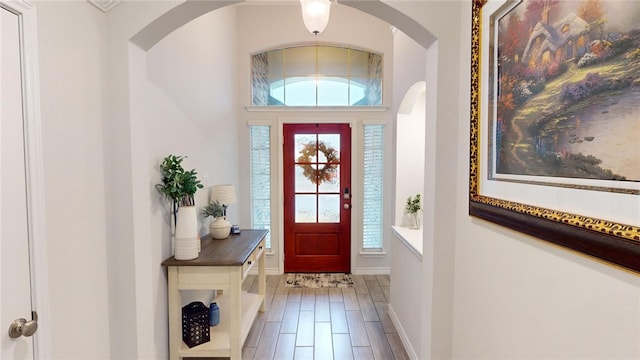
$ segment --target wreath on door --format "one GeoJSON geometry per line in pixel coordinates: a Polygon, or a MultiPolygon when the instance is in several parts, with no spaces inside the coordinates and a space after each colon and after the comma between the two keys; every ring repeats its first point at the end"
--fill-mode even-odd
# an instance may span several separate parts
{"type": "Polygon", "coordinates": [[[311,142],[305,145],[300,151],[300,155],[297,159],[298,164],[303,170],[303,175],[312,182],[317,185],[318,185],[325,181],[330,182],[335,175],[337,171],[338,164],[335,163],[339,161],[338,155],[338,151],[332,147],[328,147],[325,143],[321,141],[317,143],[317,149],[315,142],[311,142]],[[316,148],[318,153],[323,153],[326,158],[326,162],[321,167],[315,168],[311,158],[316,155],[316,148]]]}

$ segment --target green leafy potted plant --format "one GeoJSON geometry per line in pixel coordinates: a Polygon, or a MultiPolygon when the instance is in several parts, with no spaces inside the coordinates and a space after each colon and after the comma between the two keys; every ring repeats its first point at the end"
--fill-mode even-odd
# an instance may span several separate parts
{"type": "Polygon", "coordinates": [[[186,172],[182,166],[182,162],[186,157],[182,156],[168,155],[160,165],[161,179],[162,183],[155,186],[164,196],[172,201],[172,210],[175,223],[178,207],[183,206],[195,206],[195,201],[194,196],[197,190],[204,187],[197,178],[197,172],[193,169],[186,172]]]}
{"type": "Polygon", "coordinates": [[[421,228],[420,227],[418,213],[421,209],[421,198],[420,194],[416,194],[416,195],[413,199],[410,195],[408,198],[405,205],[405,211],[411,216],[412,220],[412,228],[417,229],[421,228]]]}
{"type": "Polygon", "coordinates": [[[162,183],[156,184],[156,188],[168,199],[172,200],[172,212],[175,228],[174,237],[175,235],[174,253],[176,259],[181,260],[188,260],[198,257],[198,247],[199,243],[197,227],[197,214],[195,210],[195,200],[194,196],[197,190],[204,187],[197,178],[197,173],[194,169],[187,171],[182,167],[182,161],[186,158],[183,156],[170,155],[166,156],[160,165],[161,179],[162,183]]]}

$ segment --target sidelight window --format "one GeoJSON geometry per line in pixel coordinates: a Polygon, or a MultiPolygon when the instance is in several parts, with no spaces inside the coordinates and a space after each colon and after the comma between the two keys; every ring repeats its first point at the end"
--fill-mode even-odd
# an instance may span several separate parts
{"type": "MultiPolygon", "coordinates": [[[[250,172],[251,194],[251,213],[252,227],[256,229],[264,229],[271,230],[271,183],[270,134],[270,126],[262,125],[250,125],[250,172]]],[[[266,248],[271,249],[271,231],[266,236],[266,248]]]]}
{"type": "Polygon", "coordinates": [[[363,251],[382,250],[383,244],[383,195],[384,191],[383,187],[384,167],[384,125],[364,125],[364,148],[363,175],[364,179],[363,194],[363,251]]]}

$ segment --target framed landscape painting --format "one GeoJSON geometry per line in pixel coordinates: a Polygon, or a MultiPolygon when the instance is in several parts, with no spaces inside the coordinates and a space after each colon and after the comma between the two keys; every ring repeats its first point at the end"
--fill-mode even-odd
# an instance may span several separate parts
{"type": "Polygon", "coordinates": [[[470,166],[470,214],[619,265],[640,272],[640,1],[592,0],[474,0],[472,15],[472,64],[470,166]]]}

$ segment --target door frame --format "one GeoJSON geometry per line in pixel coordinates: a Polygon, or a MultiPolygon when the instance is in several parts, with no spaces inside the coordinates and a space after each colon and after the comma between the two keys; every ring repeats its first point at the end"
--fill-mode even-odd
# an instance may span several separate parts
{"type": "MultiPolygon", "coordinates": [[[[47,263],[47,248],[45,219],[45,195],[42,138],[41,134],[42,130],[40,111],[37,22],[35,5],[25,0],[12,1],[0,0],[0,6],[18,15],[20,23],[20,30],[22,38],[21,47],[21,55],[23,94],[23,112],[25,127],[25,157],[27,177],[28,228],[29,236],[29,250],[31,277],[31,294],[32,308],[38,312],[38,330],[34,337],[34,358],[51,358],[49,297],[47,263]]],[[[0,324],[4,328],[7,324],[0,324]]]]}
{"type": "Polygon", "coordinates": [[[283,124],[304,124],[308,123],[331,124],[345,124],[351,127],[351,194],[351,203],[350,246],[350,267],[352,271],[356,260],[356,254],[354,236],[354,226],[357,221],[354,221],[359,214],[353,211],[353,205],[360,196],[355,190],[359,190],[359,186],[356,187],[354,181],[357,177],[357,167],[355,166],[354,155],[357,154],[356,149],[358,141],[356,141],[358,134],[357,120],[352,117],[339,118],[339,116],[327,116],[310,118],[310,117],[301,116],[297,118],[282,118],[278,120],[278,143],[277,141],[278,155],[278,222],[278,256],[279,260],[278,267],[279,273],[284,273],[284,163],[284,152],[283,145],[284,137],[283,124]]]}

